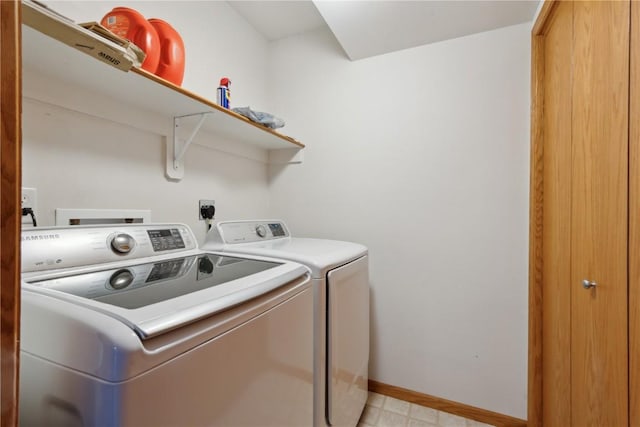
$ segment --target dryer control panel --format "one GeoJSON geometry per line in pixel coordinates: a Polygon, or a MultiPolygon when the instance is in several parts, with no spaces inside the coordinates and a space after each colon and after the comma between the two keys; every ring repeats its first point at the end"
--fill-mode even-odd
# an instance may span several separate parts
{"type": "Polygon", "coordinates": [[[253,220],[251,221],[226,221],[217,223],[214,230],[212,230],[213,235],[208,236],[207,241],[214,240],[224,244],[247,243],[278,239],[283,238],[290,237],[289,231],[283,221],[275,220],[253,220]]]}
{"type": "Polygon", "coordinates": [[[24,230],[21,237],[22,260],[22,272],[30,272],[63,268],[78,267],[152,256],[168,253],[180,253],[198,248],[196,239],[189,227],[183,224],[137,224],[133,225],[78,226],[68,227],[35,228],[24,230]]]}

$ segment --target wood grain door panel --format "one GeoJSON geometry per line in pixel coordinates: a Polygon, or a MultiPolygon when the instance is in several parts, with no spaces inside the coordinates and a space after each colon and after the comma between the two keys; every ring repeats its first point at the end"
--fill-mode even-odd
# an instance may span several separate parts
{"type": "Polygon", "coordinates": [[[572,140],[571,267],[571,395],[572,426],[628,426],[627,273],[627,246],[628,148],[629,2],[589,2],[574,3],[572,140]],[[588,290],[581,287],[583,278],[597,282],[597,287],[588,290]]]}
{"type": "Polygon", "coordinates": [[[631,29],[630,52],[634,52],[630,58],[630,81],[629,130],[629,284],[628,288],[629,294],[629,390],[630,426],[640,427],[640,119],[640,65],[640,3],[631,1],[631,29]]]}
{"type": "MultiPolygon", "coordinates": [[[[533,144],[542,143],[542,255],[541,306],[541,417],[535,422],[547,426],[629,426],[629,291],[633,310],[636,295],[628,287],[628,257],[635,253],[628,245],[629,239],[629,199],[636,200],[629,193],[629,169],[634,175],[634,168],[629,166],[629,131],[633,135],[634,127],[629,128],[630,2],[589,2],[558,2],[553,8],[546,7],[548,15],[534,29],[536,48],[544,50],[535,60],[545,62],[533,66],[543,70],[542,89],[535,97],[542,97],[541,134],[533,144]],[[598,283],[594,289],[583,289],[584,278],[598,283]]],[[[638,405],[639,394],[631,392],[631,405],[638,405]]],[[[640,268],[631,266],[631,275],[636,271],[640,283],[640,268]]],[[[640,190],[640,183],[631,183],[631,188],[640,190]]],[[[635,175],[640,182],[640,167],[635,175]]],[[[630,342],[637,346],[635,335],[630,342]]],[[[533,105],[541,105],[537,98],[533,105]]],[[[637,137],[640,145],[640,128],[637,137]]]]}

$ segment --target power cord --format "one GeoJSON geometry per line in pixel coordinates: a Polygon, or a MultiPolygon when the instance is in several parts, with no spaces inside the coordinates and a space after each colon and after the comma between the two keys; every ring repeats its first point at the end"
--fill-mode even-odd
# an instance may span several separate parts
{"type": "Polygon", "coordinates": [[[32,208],[22,208],[22,216],[25,216],[30,215],[32,220],[33,226],[36,227],[37,227],[37,223],[36,219],[35,214],[32,208]]]}
{"type": "Polygon", "coordinates": [[[208,227],[207,229],[210,230],[212,226],[212,221],[214,217],[215,213],[215,206],[213,205],[205,205],[200,208],[200,213],[203,219],[205,219],[206,223],[208,227]]]}

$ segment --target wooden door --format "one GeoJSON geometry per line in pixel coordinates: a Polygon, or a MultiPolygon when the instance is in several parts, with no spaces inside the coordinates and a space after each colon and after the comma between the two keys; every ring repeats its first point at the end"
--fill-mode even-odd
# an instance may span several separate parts
{"type": "Polygon", "coordinates": [[[537,220],[541,227],[541,233],[533,234],[533,240],[541,239],[541,262],[532,257],[534,267],[540,263],[541,275],[532,274],[533,286],[539,285],[540,290],[532,292],[532,301],[542,301],[537,313],[541,335],[539,341],[533,333],[531,343],[541,342],[540,363],[536,364],[536,349],[532,348],[533,369],[541,369],[541,375],[530,375],[530,382],[540,378],[539,387],[534,383],[530,391],[541,393],[540,405],[529,412],[532,425],[557,426],[625,426],[629,425],[628,384],[628,292],[627,288],[628,200],[629,2],[558,2],[546,17],[538,47],[534,46],[534,67],[542,89],[534,94],[534,105],[543,106],[534,124],[533,192],[541,191],[541,197],[532,196],[532,230],[537,230],[537,220]],[[587,290],[581,285],[584,279],[598,284],[587,290]],[[542,142],[542,153],[537,157],[536,143],[542,142]],[[538,202],[542,204],[541,215],[534,216],[538,202]]]}
{"type": "Polygon", "coordinates": [[[628,180],[629,19],[630,2],[589,2],[574,3],[574,34],[572,115],[571,294],[571,374],[572,426],[628,426],[628,292],[627,288],[628,180]],[[598,284],[589,290],[582,287],[582,280],[594,281],[598,284]]]}

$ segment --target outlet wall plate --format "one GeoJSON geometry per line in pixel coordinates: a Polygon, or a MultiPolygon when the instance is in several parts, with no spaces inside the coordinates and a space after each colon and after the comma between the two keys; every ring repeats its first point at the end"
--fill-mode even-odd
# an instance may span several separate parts
{"type": "Polygon", "coordinates": [[[203,207],[208,206],[215,206],[215,201],[213,200],[209,200],[201,199],[200,201],[199,199],[198,212],[198,216],[199,220],[205,220],[205,219],[202,215],[201,211],[203,207]]]}

